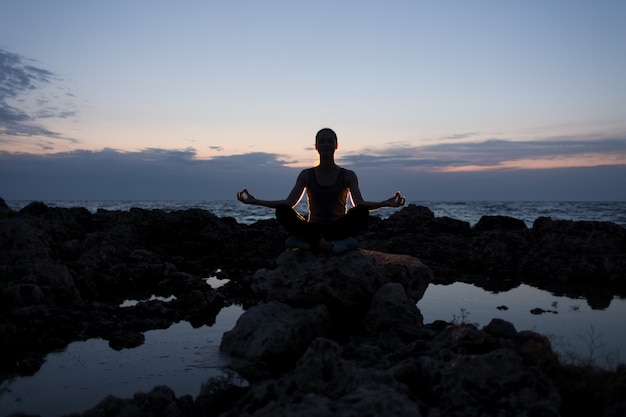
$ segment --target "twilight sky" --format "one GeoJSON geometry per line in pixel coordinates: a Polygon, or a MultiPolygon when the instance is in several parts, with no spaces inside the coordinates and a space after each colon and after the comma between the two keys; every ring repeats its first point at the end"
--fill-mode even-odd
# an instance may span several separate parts
{"type": "Polygon", "coordinates": [[[0,197],[7,199],[231,199],[244,186],[260,198],[286,197],[300,168],[317,162],[312,146],[317,129],[332,127],[340,135],[337,162],[357,172],[366,199],[384,199],[400,188],[409,201],[438,200],[626,200],[626,2],[621,0],[433,1],[150,1],[9,0],[0,2],[0,197]]]}

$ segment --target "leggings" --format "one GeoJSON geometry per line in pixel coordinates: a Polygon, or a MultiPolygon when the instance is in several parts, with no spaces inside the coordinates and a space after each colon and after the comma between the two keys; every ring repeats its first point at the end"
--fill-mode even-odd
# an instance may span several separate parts
{"type": "Polygon", "coordinates": [[[357,206],[352,208],[343,216],[339,219],[329,224],[312,223],[308,222],[305,218],[288,205],[282,205],[276,208],[276,216],[280,224],[291,234],[305,240],[313,245],[317,245],[320,239],[335,240],[356,236],[359,232],[365,229],[367,225],[369,214],[368,208],[363,206],[357,206]]]}

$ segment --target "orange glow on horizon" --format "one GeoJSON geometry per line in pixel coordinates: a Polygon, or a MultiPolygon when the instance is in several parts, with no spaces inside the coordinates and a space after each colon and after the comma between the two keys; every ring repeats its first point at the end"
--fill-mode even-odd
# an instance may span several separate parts
{"type": "Polygon", "coordinates": [[[445,167],[437,170],[439,172],[472,172],[502,170],[529,170],[544,169],[575,168],[590,167],[606,165],[626,165],[626,154],[616,154],[612,155],[602,154],[582,154],[578,155],[564,155],[555,157],[537,158],[529,158],[503,161],[497,164],[491,165],[469,165],[445,167]]]}

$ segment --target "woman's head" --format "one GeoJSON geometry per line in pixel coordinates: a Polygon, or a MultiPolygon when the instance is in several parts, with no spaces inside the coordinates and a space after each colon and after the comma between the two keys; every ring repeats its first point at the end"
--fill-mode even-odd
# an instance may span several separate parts
{"type": "Polygon", "coordinates": [[[336,134],[332,129],[328,128],[323,128],[317,132],[316,137],[315,143],[316,147],[322,143],[326,144],[332,141],[336,149],[337,143],[337,136],[336,134]]]}

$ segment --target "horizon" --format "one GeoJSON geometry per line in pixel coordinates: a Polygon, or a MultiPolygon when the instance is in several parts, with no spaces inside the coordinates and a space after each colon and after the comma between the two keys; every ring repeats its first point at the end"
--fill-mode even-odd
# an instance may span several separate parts
{"type": "MultiPolygon", "coordinates": [[[[539,218],[546,217],[556,221],[561,220],[576,221],[609,222],[626,228],[626,218],[624,212],[626,201],[448,201],[407,201],[404,207],[382,208],[371,212],[371,216],[385,219],[410,206],[426,208],[432,212],[435,218],[449,218],[466,222],[472,227],[477,224],[486,216],[505,216],[523,221],[528,228],[533,228],[539,218]]],[[[234,199],[214,201],[146,200],[52,200],[48,201],[34,200],[3,200],[12,211],[20,212],[31,204],[43,204],[52,209],[85,209],[94,215],[101,210],[116,212],[127,212],[134,208],[150,211],[155,210],[175,213],[190,210],[201,210],[209,212],[219,217],[231,217],[236,219],[238,223],[247,224],[276,218],[273,210],[266,207],[246,205],[234,199]]],[[[305,216],[308,208],[305,200],[294,208],[305,216]]]]}
{"type": "MultiPolygon", "coordinates": [[[[497,202],[512,203],[604,203],[624,203],[626,200],[407,200],[405,205],[394,209],[401,209],[406,206],[411,204],[416,205],[420,203],[491,203],[497,202]]],[[[66,199],[7,199],[0,197],[4,202],[41,202],[45,204],[47,202],[99,202],[163,202],[168,203],[181,202],[215,203],[232,202],[236,202],[237,198],[214,200],[194,200],[196,199],[182,200],[154,199],[132,199],[114,200],[110,199],[102,200],[66,199]]],[[[307,204],[305,203],[299,203],[298,205],[307,204]]],[[[386,208],[388,211],[392,208],[386,208]]],[[[268,210],[273,209],[264,208],[268,210]]]]}
{"type": "Polygon", "coordinates": [[[620,52],[626,39],[626,2],[530,1],[518,4],[489,1],[473,4],[460,1],[444,4],[419,1],[294,4],[286,1],[213,3],[152,1],[91,3],[69,0],[55,3],[33,0],[0,4],[0,196],[8,200],[85,199],[228,200],[244,187],[262,199],[285,198],[301,168],[315,165],[314,138],[319,128],[330,127],[338,133],[337,163],[357,172],[365,198],[382,201],[399,189],[411,201],[625,201],[626,192],[626,56],[620,52]]]}

